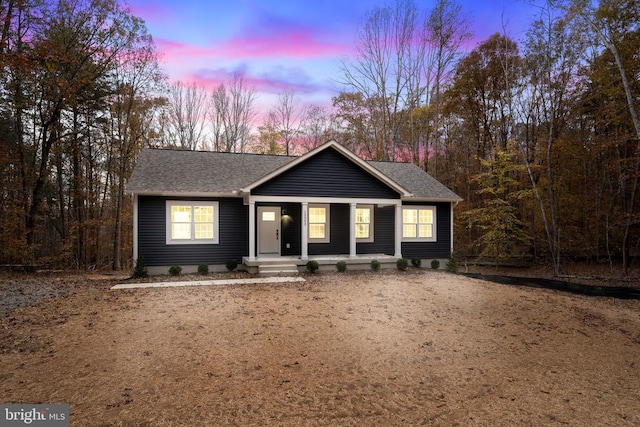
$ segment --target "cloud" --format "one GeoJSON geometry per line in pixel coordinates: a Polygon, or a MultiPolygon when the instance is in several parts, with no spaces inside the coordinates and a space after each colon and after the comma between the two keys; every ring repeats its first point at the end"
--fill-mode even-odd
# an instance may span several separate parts
{"type": "Polygon", "coordinates": [[[268,35],[247,35],[232,39],[219,46],[218,53],[228,58],[237,59],[244,58],[287,57],[301,59],[336,56],[345,52],[346,47],[336,42],[320,40],[315,34],[293,29],[284,29],[268,35]]]}
{"type": "Polygon", "coordinates": [[[240,60],[253,60],[281,58],[304,60],[337,57],[342,55],[349,49],[345,45],[329,40],[319,40],[316,35],[297,30],[284,30],[266,36],[255,34],[248,34],[233,38],[213,41],[204,47],[184,42],[164,39],[157,39],[156,44],[159,50],[167,60],[171,61],[189,58],[207,57],[214,59],[229,61],[240,60]]]}
{"type": "Polygon", "coordinates": [[[276,66],[256,73],[245,63],[233,68],[200,69],[189,75],[183,76],[184,80],[197,83],[207,89],[212,89],[232,79],[234,75],[238,74],[243,77],[246,87],[255,89],[257,93],[272,94],[279,94],[289,90],[301,95],[310,95],[331,92],[329,84],[317,82],[301,68],[295,67],[276,66]]]}

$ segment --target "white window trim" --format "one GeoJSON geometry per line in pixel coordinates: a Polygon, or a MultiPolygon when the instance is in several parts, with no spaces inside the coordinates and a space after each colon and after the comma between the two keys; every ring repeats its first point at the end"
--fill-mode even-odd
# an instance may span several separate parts
{"type": "MultiPolygon", "coordinates": [[[[402,205],[402,214],[400,220],[402,221],[401,234],[403,242],[437,242],[437,217],[436,215],[437,211],[436,206],[418,205],[402,205]],[[404,209],[431,210],[432,212],[432,216],[433,220],[432,227],[433,235],[431,238],[419,237],[412,238],[408,237],[404,237],[404,209]]],[[[420,225],[417,222],[416,225],[420,225]]],[[[419,213],[418,216],[419,219],[419,213]]]]}
{"type": "Polygon", "coordinates": [[[202,201],[180,200],[166,200],[166,245],[178,245],[185,244],[189,245],[196,244],[219,244],[219,203],[214,201],[202,201]],[[191,206],[193,211],[193,206],[212,206],[214,210],[213,235],[213,239],[195,239],[194,221],[194,217],[192,212],[192,222],[191,239],[171,239],[172,233],[171,210],[172,206],[191,206]]]}
{"type": "MultiPolygon", "coordinates": [[[[356,205],[356,209],[369,209],[370,213],[369,232],[369,237],[364,238],[360,238],[356,237],[356,241],[360,243],[369,243],[374,242],[374,205],[366,204],[368,205],[356,205]]],[[[355,228],[357,226],[357,222],[354,225],[355,228]]],[[[357,214],[356,217],[357,219],[357,214]]]]}
{"type": "Polygon", "coordinates": [[[330,223],[330,204],[315,204],[309,203],[308,207],[309,210],[313,208],[326,208],[325,238],[312,238],[310,234],[310,230],[309,229],[311,225],[310,216],[309,217],[307,226],[308,230],[308,243],[330,243],[330,236],[331,232],[330,223]]]}

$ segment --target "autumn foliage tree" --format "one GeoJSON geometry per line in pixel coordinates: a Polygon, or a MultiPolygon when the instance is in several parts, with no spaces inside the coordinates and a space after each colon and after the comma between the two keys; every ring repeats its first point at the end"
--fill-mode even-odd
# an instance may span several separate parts
{"type": "MultiPolygon", "coordinates": [[[[13,215],[23,220],[7,225],[2,238],[14,237],[3,256],[5,262],[29,262],[48,254],[80,266],[99,264],[101,256],[87,249],[100,239],[96,224],[104,221],[109,202],[104,196],[113,182],[104,182],[105,149],[111,145],[110,136],[101,132],[106,127],[101,125],[110,120],[109,97],[120,89],[114,73],[126,57],[136,57],[140,39],[147,38],[144,24],[113,0],[67,0],[54,3],[13,2],[4,15],[2,80],[3,118],[12,131],[3,135],[2,146],[17,173],[9,178],[10,197],[5,198],[1,209],[8,211],[15,205],[13,215]]],[[[145,48],[153,49],[148,42],[145,48]]]]}

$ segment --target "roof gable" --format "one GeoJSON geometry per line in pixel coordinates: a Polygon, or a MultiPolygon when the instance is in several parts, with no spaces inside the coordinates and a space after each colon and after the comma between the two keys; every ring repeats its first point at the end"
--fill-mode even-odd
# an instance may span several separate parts
{"type": "Polygon", "coordinates": [[[408,196],[410,193],[400,185],[382,173],[377,169],[372,167],[365,161],[356,156],[356,155],[336,142],[332,140],[322,145],[321,145],[290,162],[285,164],[271,173],[254,182],[241,190],[244,192],[250,192],[255,188],[261,185],[283,173],[305,162],[311,158],[326,150],[332,149],[336,151],[356,165],[401,195],[408,196]]]}
{"type": "Polygon", "coordinates": [[[272,196],[287,196],[355,198],[399,199],[401,194],[396,183],[393,188],[379,179],[380,172],[376,170],[375,175],[356,164],[332,147],[318,152],[314,155],[294,164],[257,186],[251,189],[251,195],[272,196]]]}

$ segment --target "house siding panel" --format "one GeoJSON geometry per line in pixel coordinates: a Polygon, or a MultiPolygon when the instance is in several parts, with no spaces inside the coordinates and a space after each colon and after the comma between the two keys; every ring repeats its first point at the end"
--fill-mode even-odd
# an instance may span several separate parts
{"type": "Polygon", "coordinates": [[[402,242],[402,254],[404,258],[420,258],[425,259],[448,258],[451,254],[450,250],[451,246],[451,229],[450,231],[451,216],[450,203],[445,202],[433,203],[428,202],[412,203],[410,202],[403,205],[436,206],[436,223],[437,242],[402,242]]]}
{"type": "Polygon", "coordinates": [[[241,262],[243,256],[248,256],[248,208],[243,203],[242,199],[230,198],[192,198],[149,196],[139,196],[138,201],[139,205],[138,236],[139,254],[143,255],[148,266],[187,265],[209,264],[208,265],[222,264],[231,259],[241,262]],[[219,201],[219,243],[208,245],[203,244],[191,245],[166,245],[166,200],[219,201]]]}
{"type": "Polygon", "coordinates": [[[393,255],[395,251],[395,207],[390,206],[381,208],[377,207],[374,210],[374,241],[366,243],[357,243],[356,248],[357,254],[382,254],[393,255]]]}
{"type": "Polygon", "coordinates": [[[308,255],[340,255],[349,254],[350,248],[350,244],[349,240],[350,234],[349,224],[350,214],[350,206],[346,204],[332,204],[330,207],[330,243],[309,243],[308,255]]]}
{"type": "Polygon", "coordinates": [[[377,198],[396,199],[401,196],[394,190],[338,152],[334,149],[327,149],[286,171],[252,190],[252,195],[287,196],[377,198]]]}

